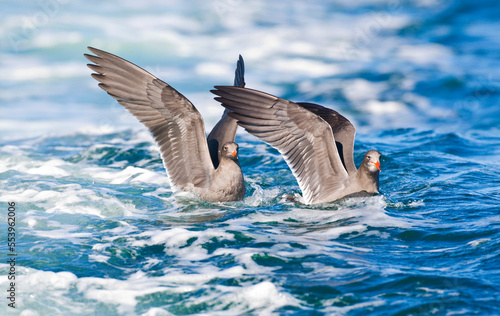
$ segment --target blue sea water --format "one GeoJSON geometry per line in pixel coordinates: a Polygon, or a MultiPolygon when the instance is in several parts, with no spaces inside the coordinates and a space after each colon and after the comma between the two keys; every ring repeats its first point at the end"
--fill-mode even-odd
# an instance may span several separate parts
{"type": "Polygon", "coordinates": [[[278,2],[229,0],[193,1],[118,1],[29,0],[0,2],[0,250],[0,315],[500,315],[500,21],[500,2],[491,0],[286,1],[278,2]],[[246,85],[296,101],[316,102],[342,112],[357,128],[355,159],[358,164],[366,150],[378,149],[382,154],[381,195],[369,197],[353,197],[322,205],[308,206],[281,200],[284,193],[300,193],[297,182],[278,152],[240,129],[236,138],[240,146],[240,161],[248,187],[244,201],[228,203],[206,203],[187,193],[173,192],[153,140],[144,127],[103,91],[91,77],[84,54],[88,45],[110,51],[146,68],[188,97],[204,116],[207,132],[215,125],[223,110],[208,91],[215,85],[231,85],[238,53],[246,60],[246,85]],[[15,202],[16,237],[15,308],[8,307],[10,293],[8,231],[8,202],[15,202]]]}

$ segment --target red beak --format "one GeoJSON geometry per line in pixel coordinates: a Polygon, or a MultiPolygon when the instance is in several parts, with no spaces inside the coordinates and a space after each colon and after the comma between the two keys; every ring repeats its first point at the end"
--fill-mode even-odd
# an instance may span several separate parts
{"type": "Polygon", "coordinates": [[[370,162],[374,164],[379,171],[380,173],[381,169],[380,166],[380,162],[379,161],[375,162],[370,162]]]}
{"type": "Polygon", "coordinates": [[[235,157],[237,156],[237,151],[236,150],[232,152],[232,156],[235,157]]]}

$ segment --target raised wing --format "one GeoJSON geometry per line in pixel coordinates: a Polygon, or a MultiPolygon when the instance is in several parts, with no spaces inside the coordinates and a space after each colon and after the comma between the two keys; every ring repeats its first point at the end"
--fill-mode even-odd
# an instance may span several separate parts
{"type": "Polygon", "coordinates": [[[349,120],[334,110],[316,104],[303,102],[296,102],[302,107],[319,116],[327,122],[331,126],[337,148],[342,162],[348,173],[352,174],[357,171],[353,158],[353,154],[355,135],[355,128],[349,120]]]}
{"type": "Polygon", "coordinates": [[[91,76],[100,82],[99,86],[114,98],[148,128],[160,148],[161,157],[172,184],[176,189],[189,190],[194,186],[203,186],[209,182],[214,170],[209,154],[204,127],[203,120],[200,114],[191,102],[169,85],[141,68],[115,55],[94,48],[88,47],[90,51],[97,56],[85,54],[86,58],[95,64],[88,64],[89,68],[96,72],[91,76]]]}
{"type": "Polygon", "coordinates": [[[319,116],[288,100],[283,99],[255,90],[234,87],[218,86],[212,92],[217,95],[216,99],[225,107],[230,110],[229,116],[238,120],[238,124],[243,127],[250,133],[276,148],[282,154],[297,180],[302,191],[305,202],[309,204],[329,201],[328,197],[331,193],[341,189],[342,183],[349,175],[343,166],[335,144],[335,140],[330,125],[319,116]]]}
{"type": "MultiPolygon", "coordinates": [[[[207,138],[210,154],[213,163],[215,168],[217,168],[219,163],[221,148],[225,143],[230,142],[234,142],[237,129],[237,125],[236,120],[228,116],[229,110],[226,109],[218,123],[214,127],[207,138]]],[[[245,87],[244,74],[244,63],[243,59],[241,55],[239,55],[236,71],[235,70],[234,86],[239,87],[245,87]]]]}

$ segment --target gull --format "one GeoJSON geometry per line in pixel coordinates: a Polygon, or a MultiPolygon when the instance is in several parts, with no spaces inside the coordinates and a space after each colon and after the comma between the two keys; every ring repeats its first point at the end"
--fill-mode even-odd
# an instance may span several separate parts
{"type": "Polygon", "coordinates": [[[358,170],[354,164],[353,153],[355,129],[349,120],[334,110],[312,103],[297,103],[259,91],[241,87],[215,86],[215,90],[210,91],[216,95],[215,99],[230,111],[227,115],[237,120],[237,124],[241,126],[248,132],[275,148],[281,153],[296,179],[302,192],[302,198],[295,200],[308,204],[314,204],[331,202],[346,196],[361,193],[375,194],[379,192],[380,154],[377,150],[371,150],[366,153],[358,170]]]}
{"type": "MultiPolygon", "coordinates": [[[[91,47],[87,48],[95,55],[83,54],[92,64],[86,65],[95,72],[90,75],[99,82],[99,86],[114,98],[143,124],[148,128],[159,148],[164,167],[175,190],[195,192],[202,200],[213,202],[221,202],[243,200],[245,193],[245,182],[238,159],[239,146],[234,142],[237,128],[236,120],[228,116],[228,110],[225,110],[220,120],[207,138],[205,131],[203,118],[194,105],[184,96],[168,84],[135,64],[110,53],[91,47]]],[[[235,75],[234,85],[244,87],[244,63],[240,54],[235,75]]]]}

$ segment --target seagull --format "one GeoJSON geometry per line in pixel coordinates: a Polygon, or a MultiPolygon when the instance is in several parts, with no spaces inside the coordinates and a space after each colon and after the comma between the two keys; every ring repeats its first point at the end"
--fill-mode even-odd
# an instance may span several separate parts
{"type": "Polygon", "coordinates": [[[358,170],[354,164],[353,153],[355,129],[349,120],[334,110],[312,103],[296,103],[263,92],[242,87],[215,86],[215,90],[210,91],[216,95],[215,99],[231,112],[227,115],[237,120],[237,124],[243,127],[246,131],[262,140],[278,150],[284,158],[298,182],[303,196],[295,201],[307,204],[315,204],[331,202],[350,195],[359,194],[379,194],[380,152],[372,149],[366,153],[358,170]]]}
{"type": "MultiPolygon", "coordinates": [[[[92,64],[86,65],[95,72],[90,75],[99,82],[99,86],[114,98],[142,123],[146,126],[158,145],[163,163],[172,185],[175,190],[195,192],[202,200],[213,202],[221,202],[243,200],[246,191],[244,179],[238,159],[239,146],[234,142],[237,128],[236,120],[228,116],[229,111],[225,110],[221,118],[207,138],[202,117],[194,105],[184,96],[168,84],[136,65],[113,54],[91,47],[87,48],[95,55],[83,54],[92,64]]],[[[235,75],[234,85],[244,88],[244,63],[240,54],[235,75]]]]}

